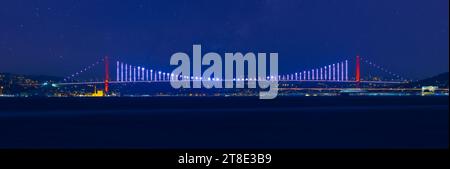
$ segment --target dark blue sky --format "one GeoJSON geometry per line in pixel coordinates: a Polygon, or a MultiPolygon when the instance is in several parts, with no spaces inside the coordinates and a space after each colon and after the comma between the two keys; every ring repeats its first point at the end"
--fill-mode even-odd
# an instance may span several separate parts
{"type": "Polygon", "coordinates": [[[0,5],[0,72],[7,72],[33,74],[43,74],[63,76],[72,73],[93,62],[105,54],[118,57],[129,63],[145,65],[170,70],[169,59],[174,52],[190,52],[193,44],[202,44],[204,52],[279,52],[280,72],[291,72],[324,65],[359,54],[386,67],[392,71],[415,79],[429,76],[448,71],[449,59],[449,23],[448,0],[310,0],[306,1],[296,0],[247,0],[243,1],[225,0],[212,1],[189,0],[181,1],[162,0],[158,1],[140,0],[119,1],[111,0],[66,0],[62,1],[30,0],[1,0],[0,5]]]}

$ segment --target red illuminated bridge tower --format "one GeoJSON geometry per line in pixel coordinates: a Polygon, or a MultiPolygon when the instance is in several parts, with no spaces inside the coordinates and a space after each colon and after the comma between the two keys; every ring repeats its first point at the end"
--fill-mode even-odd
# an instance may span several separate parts
{"type": "Polygon", "coordinates": [[[360,57],[358,54],[356,57],[356,74],[355,78],[356,77],[355,79],[357,83],[358,88],[359,86],[361,74],[360,69],[360,57]]]}
{"type": "Polygon", "coordinates": [[[104,95],[108,95],[107,94],[109,90],[109,61],[108,56],[105,56],[104,58],[105,70],[105,74],[104,87],[104,91],[105,89],[104,95]]]}

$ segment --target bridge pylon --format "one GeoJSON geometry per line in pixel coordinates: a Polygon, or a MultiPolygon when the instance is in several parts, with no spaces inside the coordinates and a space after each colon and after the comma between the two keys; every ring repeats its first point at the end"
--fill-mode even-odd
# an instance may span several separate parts
{"type": "Polygon", "coordinates": [[[360,86],[360,80],[361,82],[360,77],[361,77],[360,66],[360,57],[358,54],[356,57],[356,71],[355,80],[357,84],[356,84],[359,89],[360,86]]]}
{"type": "Polygon", "coordinates": [[[104,93],[105,97],[108,93],[109,89],[109,61],[108,56],[106,56],[104,57],[105,71],[104,87],[105,92],[104,93]]]}

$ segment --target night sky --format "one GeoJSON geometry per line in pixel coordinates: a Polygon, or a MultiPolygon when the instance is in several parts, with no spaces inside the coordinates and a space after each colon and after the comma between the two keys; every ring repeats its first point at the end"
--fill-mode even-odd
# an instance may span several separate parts
{"type": "Polygon", "coordinates": [[[217,0],[181,0],[177,1],[165,0],[156,1],[142,0],[56,0],[52,1],[40,0],[0,0],[0,72],[65,76],[76,71],[106,55],[117,57],[126,62],[137,65],[147,65],[170,71],[169,58],[174,52],[191,52],[193,44],[201,44],[204,52],[218,52],[223,56],[223,52],[279,52],[279,73],[292,72],[324,65],[345,59],[350,59],[357,54],[361,55],[384,66],[390,70],[410,78],[419,79],[449,71],[449,19],[448,0],[250,0],[217,0]]]}

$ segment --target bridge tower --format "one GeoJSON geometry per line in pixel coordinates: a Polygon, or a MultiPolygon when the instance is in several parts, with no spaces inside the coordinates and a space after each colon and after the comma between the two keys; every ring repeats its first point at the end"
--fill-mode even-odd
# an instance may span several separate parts
{"type": "Polygon", "coordinates": [[[104,87],[104,91],[105,89],[104,95],[108,95],[107,94],[109,90],[109,61],[108,56],[105,56],[104,58],[105,70],[105,74],[104,87]]]}
{"type": "Polygon", "coordinates": [[[357,83],[357,87],[359,87],[360,81],[361,72],[360,71],[360,57],[358,54],[356,57],[356,74],[355,79],[357,83]]]}

